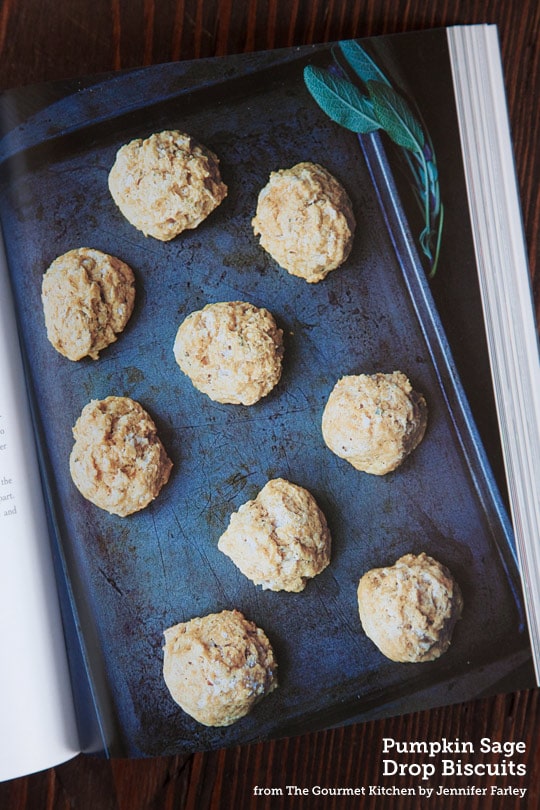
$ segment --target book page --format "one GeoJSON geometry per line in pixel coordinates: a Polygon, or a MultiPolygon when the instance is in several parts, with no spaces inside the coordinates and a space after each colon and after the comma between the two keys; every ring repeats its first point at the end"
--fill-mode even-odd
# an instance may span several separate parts
{"type": "Polygon", "coordinates": [[[31,426],[4,254],[0,245],[0,614],[0,626],[4,663],[0,670],[0,779],[7,779],[46,768],[72,757],[79,751],[62,628],[49,545],[46,520],[31,426]]]}
{"type": "MultiPolygon", "coordinates": [[[[60,554],[67,574],[91,700],[76,700],[77,709],[93,700],[110,756],[150,756],[210,749],[371,717],[426,705],[421,692],[429,684],[440,703],[471,698],[504,681],[516,688],[534,682],[511,524],[497,483],[500,449],[466,192],[446,35],[444,30],[366,42],[387,80],[417,103],[433,146],[424,174],[433,178],[431,196],[446,213],[443,224],[430,211],[431,248],[420,256],[426,223],[388,131],[357,134],[336,123],[310,92],[305,77],[333,76],[336,47],[326,45],[229,61],[177,64],[117,75],[60,100],[8,134],[0,146],[0,211],[22,349],[36,418],[39,459],[44,458],[60,554]],[[183,708],[165,678],[164,640],[173,627],[235,610],[266,634],[280,668],[280,686],[227,727],[208,726],[183,708]],[[204,133],[204,145],[220,159],[228,197],[198,226],[165,241],[147,236],[126,218],[112,196],[109,179],[119,151],[146,133],[175,132],[177,106],[190,96],[181,120],[189,137],[204,133]],[[358,226],[348,259],[315,285],[285,270],[262,247],[252,228],[261,192],[276,169],[290,174],[299,161],[320,165],[345,187],[358,226]],[[364,574],[424,553],[451,572],[466,605],[449,647],[419,673],[384,655],[363,629],[356,593],[364,574]],[[228,526],[275,479],[303,489],[315,499],[333,538],[331,562],[296,593],[274,591],[250,578],[218,545],[228,526]],[[177,333],[213,304],[240,305],[270,314],[283,338],[282,375],[271,390],[250,405],[213,399],[186,374],[174,351],[177,333]],[[420,412],[421,438],[387,475],[374,475],[349,463],[326,443],[322,417],[341,379],[395,381],[395,372],[420,412]],[[113,342],[74,361],[59,350],[42,303],[43,280],[56,262],[81,258],[97,271],[105,254],[133,269],[136,306],[113,342]],[[97,410],[110,408],[141,417],[131,426],[114,418],[82,449],[79,440],[97,410]],[[159,445],[173,465],[165,483],[144,450],[159,445]],[[153,496],[124,506],[140,479],[153,496]],[[151,443],[144,435],[149,416],[156,429],[151,443]],[[102,252],[95,265],[84,254],[89,250],[102,252]]],[[[240,339],[237,353],[221,336],[215,342],[217,374],[232,378],[252,340],[240,339]]],[[[53,321],[71,327],[86,310],[80,300],[53,321]]],[[[363,66],[362,45],[340,44],[341,59],[363,66]]],[[[99,270],[88,286],[108,292],[112,285],[99,270]]],[[[345,413],[337,425],[362,424],[363,418],[345,413]]],[[[273,541],[262,533],[262,559],[273,541]]],[[[212,689],[215,679],[198,679],[212,689]]],[[[56,290],[68,290],[68,278],[56,290]]]]}

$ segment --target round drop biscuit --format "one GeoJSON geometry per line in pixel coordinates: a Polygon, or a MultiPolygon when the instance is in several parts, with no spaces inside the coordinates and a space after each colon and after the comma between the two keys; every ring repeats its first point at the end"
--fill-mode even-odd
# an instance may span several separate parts
{"type": "Polygon", "coordinates": [[[129,222],[144,233],[162,241],[171,240],[187,229],[195,228],[220,204],[227,194],[227,187],[221,180],[218,158],[211,150],[197,143],[190,135],[174,130],[155,133],[146,139],[135,139],[119,149],[108,179],[110,193],[119,209],[129,222]]]}
{"type": "Polygon", "coordinates": [[[230,558],[245,576],[264,589],[279,591],[299,592],[303,590],[307,582],[326,568],[330,561],[331,538],[325,517],[311,494],[305,489],[284,479],[272,479],[264,486],[255,499],[247,502],[231,515],[229,525],[218,541],[218,548],[230,558]]]}
{"type": "Polygon", "coordinates": [[[140,404],[129,398],[112,396],[102,400],[93,400],[84,407],[73,429],[75,441],[70,457],[70,471],[73,482],[83,496],[98,507],[116,515],[123,517],[144,508],[156,498],[164,484],[168,481],[172,465],[158,436],[154,422],[140,404]]]}
{"type": "Polygon", "coordinates": [[[423,662],[435,660],[443,654],[449,647],[455,625],[462,613],[463,601],[460,588],[447,568],[424,552],[419,555],[409,554],[402,557],[391,567],[372,569],[361,578],[358,588],[359,615],[364,631],[386,657],[397,662],[423,662]]]}
{"type": "Polygon", "coordinates": [[[270,392],[280,379],[283,351],[282,330],[278,328],[272,315],[265,308],[258,308],[249,303],[236,301],[209,304],[187,316],[178,329],[174,345],[175,358],[182,371],[190,378],[194,386],[213,400],[222,403],[252,405],[270,392]]]}
{"type": "Polygon", "coordinates": [[[79,248],[70,251],[55,259],[44,274],[42,282],[42,300],[48,339],[59,353],[71,360],[77,361],[87,356],[97,360],[100,352],[117,339],[117,335],[123,331],[133,311],[135,296],[135,280],[131,268],[121,260],[95,249],[79,248]]]}
{"type": "Polygon", "coordinates": [[[390,374],[379,373],[346,376],[340,379],[329,396],[322,418],[322,432],[326,445],[338,456],[346,460],[357,469],[375,475],[383,475],[396,469],[418,445],[424,436],[427,422],[427,407],[424,397],[413,390],[410,382],[403,372],[397,371],[390,374]]]}
{"type": "Polygon", "coordinates": [[[256,236],[260,234],[260,244],[274,259],[282,267],[293,275],[301,277],[311,283],[319,282],[331,271],[339,267],[348,257],[352,246],[356,223],[350,199],[341,184],[323,167],[315,163],[303,162],[290,168],[271,173],[269,181],[259,194],[256,215],[251,222],[256,236]]]}
{"type": "Polygon", "coordinates": [[[228,726],[248,714],[254,705],[277,687],[277,665],[272,648],[264,632],[237,610],[226,610],[219,613],[195,618],[187,622],[178,624],[165,630],[163,673],[165,682],[173,699],[187,714],[206,726],[228,726]]]}

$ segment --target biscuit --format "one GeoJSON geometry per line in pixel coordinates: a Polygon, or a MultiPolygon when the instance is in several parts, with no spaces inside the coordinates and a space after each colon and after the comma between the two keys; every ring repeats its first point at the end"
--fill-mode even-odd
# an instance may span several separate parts
{"type": "Polygon", "coordinates": [[[163,668],[164,679],[173,699],[187,714],[206,726],[228,726],[248,714],[254,705],[277,687],[277,665],[272,648],[264,632],[237,610],[225,610],[220,613],[195,618],[190,621],[173,626],[164,631],[165,640],[163,668]]]}
{"type": "Polygon", "coordinates": [[[111,396],[103,400],[93,400],[84,407],[73,429],[75,441],[70,457],[70,471],[73,482],[83,496],[97,506],[113,514],[124,517],[145,507],[156,498],[162,487],[168,480],[172,465],[158,436],[154,422],[140,404],[126,397],[111,396]]]}
{"type": "Polygon", "coordinates": [[[231,515],[229,525],[218,541],[218,548],[230,558],[245,576],[264,589],[279,591],[299,592],[303,590],[308,580],[323,571],[330,562],[331,538],[325,517],[308,490],[279,478],[268,481],[255,499],[247,502],[231,515]]]}
{"type": "Polygon", "coordinates": [[[443,654],[449,647],[456,622],[461,617],[463,602],[460,588],[447,568],[425,553],[419,555],[409,554],[402,557],[391,567],[372,569],[361,578],[358,588],[359,615],[364,631],[386,657],[397,662],[423,662],[435,660],[443,654]]]}
{"type": "Polygon", "coordinates": [[[54,260],[45,273],[42,282],[42,300],[48,339],[59,353],[71,360],[77,361],[87,356],[97,359],[101,351],[115,341],[126,325],[132,313],[135,299],[135,280],[131,268],[121,260],[95,249],[79,248],[65,253],[54,260]]]}
{"type": "Polygon", "coordinates": [[[236,301],[212,303],[186,317],[178,329],[174,345],[175,358],[182,371],[190,378],[194,386],[213,400],[222,403],[252,405],[270,392],[280,379],[283,351],[282,330],[277,327],[273,317],[266,309],[256,307],[249,303],[236,301]]]}
{"type": "Polygon", "coordinates": [[[187,229],[195,228],[220,204],[227,194],[227,187],[221,180],[218,158],[211,150],[199,144],[187,134],[174,130],[155,133],[146,139],[135,139],[119,149],[108,179],[109,189],[116,204],[126,219],[146,236],[151,236],[162,241],[171,240],[187,229]]]}
{"type": "Polygon", "coordinates": [[[408,378],[401,372],[397,371],[390,374],[378,373],[371,375],[346,376],[340,379],[329,396],[322,418],[322,431],[325,444],[338,456],[346,460],[357,469],[375,475],[383,475],[396,469],[419,444],[425,433],[427,421],[427,407],[424,397],[413,390],[408,378]]]}
{"type": "Polygon", "coordinates": [[[259,194],[256,212],[252,222],[255,235],[260,235],[260,244],[280,266],[293,275],[301,277],[311,283],[319,282],[331,271],[343,264],[350,254],[356,225],[351,202],[344,188],[324,167],[314,163],[302,162],[289,169],[272,172],[269,181],[259,194]]]}

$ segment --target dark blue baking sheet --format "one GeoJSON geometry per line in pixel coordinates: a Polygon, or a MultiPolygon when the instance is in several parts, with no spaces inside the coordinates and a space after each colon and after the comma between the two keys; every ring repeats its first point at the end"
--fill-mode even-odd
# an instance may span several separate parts
{"type": "Polygon", "coordinates": [[[328,59],[327,46],[191,64],[173,64],[108,79],[63,100],[3,139],[2,223],[12,274],[35,412],[51,489],[61,551],[73,583],[75,609],[85,640],[91,681],[113,753],[158,755],[219,747],[427,705],[419,695],[429,691],[431,704],[475,697],[529,656],[511,530],[473,421],[389,171],[382,143],[376,136],[363,141],[329,121],[310,99],[301,79],[305,63],[328,59]],[[209,730],[189,718],[172,701],[161,677],[163,630],[179,621],[228,608],[238,608],[267,632],[278,658],[280,687],[233,727],[209,730]],[[184,129],[219,154],[229,197],[200,227],[166,244],[144,237],[123,219],[107,191],[107,175],[120,145],[164,128],[184,129]],[[150,508],[122,520],[84,501],[71,482],[68,467],[73,425],[87,401],[112,395],[132,396],[150,412],[174,465],[170,481],[150,508]],[[348,263],[315,286],[285,273],[261,250],[251,228],[258,193],[272,171],[306,160],[322,163],[347,187],[359,224],[348,263]],[[437,662],[407,666],[387,661],[362,632],[357,613],[356,586],[367,569],[393,563],[402,553],[426,551],[450,567],[464,591],[465,608],[450,650],[437,662]],[[270,395],[252,407],[219,405],[197,392],[175,364],[172,348],[177,327],[189,312],[220,300],[246,300],[269,309],[284,332],[285,352],[282,380],[270,395]],[[333,538],[332,564],[299,594],[264,592],[252,585],[216,547],[230,514],[278,475],[310,489],[327,517],[333,538]],[[340,375],[402,369],[428,401],[429,423],[423,443],[397,471],[384,477],[364,475],[333,455],[324,445],[319,424],[327,397],[340,375]],[[133,267],[137,284],[137,305],[124,334],[95,361],[70,362],[56,353],[46,338],[40,299],[41,276],[55,256],[82,245],[117,255],[133,267]]]}

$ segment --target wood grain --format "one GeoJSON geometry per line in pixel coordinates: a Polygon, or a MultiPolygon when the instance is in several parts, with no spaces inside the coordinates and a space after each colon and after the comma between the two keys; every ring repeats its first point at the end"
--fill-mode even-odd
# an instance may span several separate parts
{"type": "MultiPolygon", "coordinates": [[[[540,314],[538,259],[540,212],[540,6],[536,0],[336,0],[137,0],[120,0],[4,0],[0,5],[0,89],[45,81],[174,60],[228,54],[461,23],[490,22],[498,24],[502,50],[516,160],[535,301],[540,314]]],[[[516,797],[450,796],[431,801],[431,807],[474,810],[540,808],[539,693],[534,689],[468,703],[284,740],[191,756],[132,761],[79,757],[57,768],[0,785],[0,810],[169,810],[202,810],[233,807],[267,810],[294,808],[404,810],[420,806],[417,797],[254,796],[254,787],[349,787],[385,784],[381,777],[382,739],[387,736],[400,740],[454,738],[479,740],[483,736],[526,741],[527,778],[484,777],[476,781],[481,786],[529,786],[526,802],[516,797]]],[[[466,788],[473,780],[458,776],[444,780],[447,787],[466,788]]],[[[415,776],[388,780],[405,788],[419,784],[415,776]]]]}

